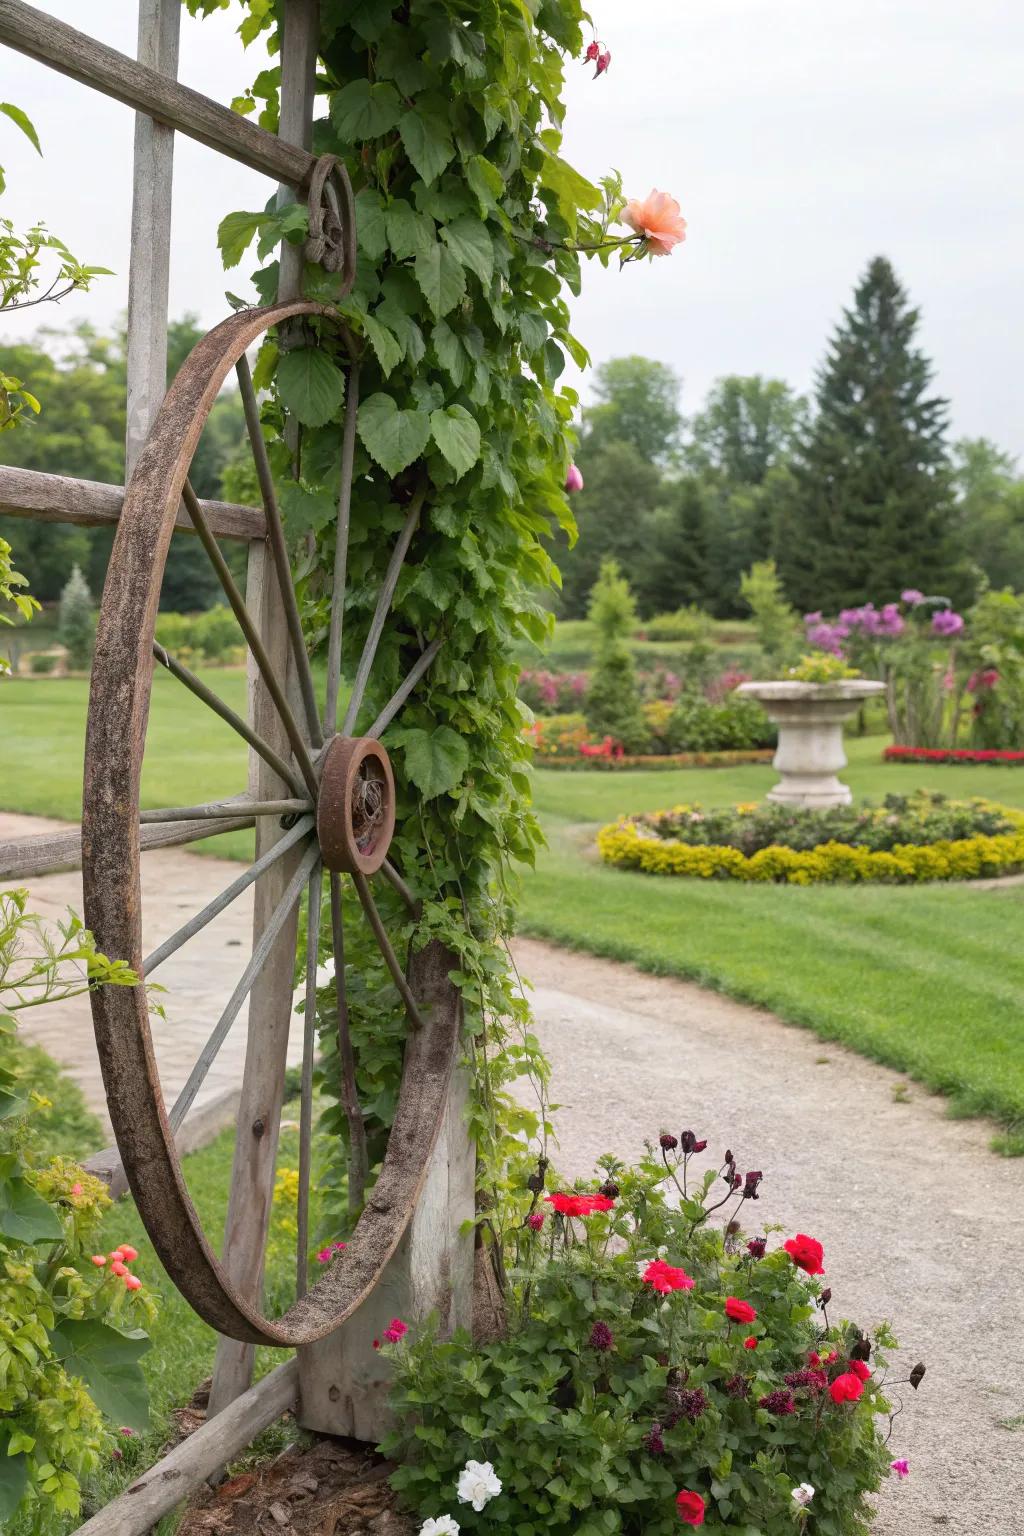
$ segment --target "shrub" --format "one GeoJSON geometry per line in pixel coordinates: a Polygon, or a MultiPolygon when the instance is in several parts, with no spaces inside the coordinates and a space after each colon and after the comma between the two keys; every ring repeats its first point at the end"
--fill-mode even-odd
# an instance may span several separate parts
{"type": "Polygon", "coordinates": [[[743,574],[740,582],[741,594],[752,613],[758,640],[769,668],[776,671],[791,663],[798,649],[799,622],[796,611],[787,601],[773,560],[754,563],[749,571],[743,574]]]}
{"type": "Polygon", "coordinates": [[[92,595],[80,567],[75,563],[70,577],[61,594],[58,621],[58,640],[67,649],[69,666],[77,671],[89,668],[95,641],[95,624],[92,595]]]}
{"type": "Polygon", "coordinates": [[[560,673],[543,670],[522,669],[519,676],[518,697],[537,715],[555,715],[570,712],[578,709],[587,689],[588,678],[584,672],[560,673]]]}
{"type": "Polygon", "coordinates": [[[161,612],[157,616],[156,637],[159,643],[185,664],[193,663],[198,660],[228,664],[244,661],[245,649],[237,622],[230,608],[225,605],[216,605],[210,609],[192,614],[161,612]]]}
{"type": "Polygon", "coordinates": [[[776,729],[756,701],[735,693],[728,694],[717,704],[703,696],[687,693],[680,698],[667,727],[666,737],[671,751],[751,750],[774,746],[777,739],[776,729]]]}
{"type": "Polygon", "coordinates": [[[714,630],[712,617],[695,605],[681,607],[672,613],[658,615],[643,624],[643,635],[646,640],[658,642],[711,642],[714,630]]]}
{"type": "Polygon", "coordinates": [[[54,653],[36,652],[29,657],[29,669],[35,675],[47,675],[55,670],[58,658],[54,653]]]}
{"type": "Polygon", "coordinates": [[[954,802],[936,794],[907,797],[889,796],[882,807],[795,811],[769,804],[705,812],[694,806],[629,818],[603,828],[598,835],[598,853],[608,863],[656,874],[792,883],[863,882],[911,883],[1002,875],[1024,867],[1024,813],[982,801],[954,802]]]}
{"type": "MultiPolygon", "coordinates": [[[[149,1345],[141,1324],[151,1319],[152,1305],[130,1268],[137,1255],[134,1249],[93,1256],[101,1219],[110,1202],[104,1185],[64,1158],[42,1161],[34,1119],[48,1105],[8,1051],[0,1065],[0,1525],[5,1525],[21,1506],[35,1507],[34,1529],[43,1530],[51,1514],[79,1514],[81,1481],[114,1449],[113,1431],[121,1426],[147,1428],[148,1404],[139,1358],[149,1345]]],[[[77,918],[61,925],[56,941],[26,910],[25,891],[0,893],[0,1033],[12,1036],[20,1010],[100,984],[134,984],[136,978],[128,968],[99,954],[77,918]],[[21,953],[25,938],[30,939],[30,955],[21,953]]]]}
{"type": "Polygon", "coordinates": [[[577,713],[544,717],[523,728],[524,732],[538,757],[555,756],[578,756],[580,747],[591,739],[584,715],[577,713]]]}
{"type": "Polygon", "coordinates": [[[589,615],[598,633],[596,661],[585,703],[587,725],[594,737],[610,736],[630,752],[644,751],[648,738],[637,682],[635,663],[629,641],[636,619],[634,603],[627,581],[620,576],[616,561],[606,560],[592,591],[589,615]]]}
{"type": "Polygon", "coordinates": [[[886,1352],[896,1343],[884,1323],[866,1337],[851,1323],[831,1323],[820,1280],[822,1247],[802,1233],[771,1249],[756,1229],[740,1231],[760,1194],[761,1173],[740,1174],[730,1152],[721,1166],[703,1171],[705,1141],[689,1131],[664,1135],[634,1169],[605,1158],[601,1190],[545,1194],[543,1165],[514,1253],[507,1336],[476,1347],[463,1335],[444,1342],[432,1331],[407,1336],[399,1319],[386,1348],[397,1373],[390,1401],[399,1422],[383,1449],[399,1464],[391,1482],[420,1518],[455,1517],[464,1532],[500,1531],[516,1536],[674,1536],[683,1521],[733,1536],[792,1536],[802,1508],[794,1491],[809,1484],[812,1529],[834,1536],[864,1536],[873,1515],[867,1499],[889,1472],[891,1454],[878,1426],[891,1412],[886,1393],[886,1352]],[[716,1210],[728,1235],[708,1222],[716,1210]]]}
{"type": "Polygon", "coordinates": [[[797,664],[786,669],[786,678],[795,681],[822,684],[827,684],[860,677],[860,672],[855,668],[849,666],[839,657],[825,652],[803,656],[797,664]]]}

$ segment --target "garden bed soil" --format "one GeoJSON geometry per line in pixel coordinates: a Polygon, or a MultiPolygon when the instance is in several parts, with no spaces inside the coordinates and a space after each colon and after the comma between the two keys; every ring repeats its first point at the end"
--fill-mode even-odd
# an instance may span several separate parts
{"type": "MultiPolygon", "coordinates": [[[[396,1508],[396,1497],[387,1483],[392,1464],[363,1444],[352,1440],[302,1437],[270,1459],[247,1466],[213,1488],[207,1486],[186,1506],[175,1536],[414,1536],[415,1523],[396,1508]]],[[[189,1405],[176,1414],[183,1439],[204,1423],[209,1383],[205,1383],[189,1405]]]]}

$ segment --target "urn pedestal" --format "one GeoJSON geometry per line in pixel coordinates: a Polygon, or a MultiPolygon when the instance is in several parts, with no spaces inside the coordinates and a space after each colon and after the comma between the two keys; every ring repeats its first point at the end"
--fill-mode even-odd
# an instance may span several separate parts
{"type": "Polygon", "coordinates": [[[867,699],[884,693],[884,683],[862,679],[853,679],[832,683],[811,683],[791,681],[747,682],[736,691],[756,699],[779,729],[779,741],[773,764],[781,778],[767,796],[770,800],[798,807],[826,808],[851,803],[851,789],[836,776],[846,763],[841,726],[867,699]]]}

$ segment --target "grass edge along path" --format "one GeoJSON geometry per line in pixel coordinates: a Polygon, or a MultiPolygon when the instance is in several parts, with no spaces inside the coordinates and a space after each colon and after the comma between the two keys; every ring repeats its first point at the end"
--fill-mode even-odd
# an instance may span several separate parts
{"type": "Polygon", "coordinates": [[[987,1116],[1002,1127],[992,1140],[993,1151],[1024,1156],[1024,1038],[1020,1026],[1020,1001],[1024,994],[1024,959],[1016,942],[1024,916],[1024,888],[976,892],[967,887],[758,887],[729,882],[669,879],[606,868],[586,853],[597,828],[556,823],[547,819],[550,846],[523,884],[519,929],[521,934],[630,964],[646,972],[688,980],[757,1007],[888,1066],[948,1098],[954,1116],[987,1116]]]}

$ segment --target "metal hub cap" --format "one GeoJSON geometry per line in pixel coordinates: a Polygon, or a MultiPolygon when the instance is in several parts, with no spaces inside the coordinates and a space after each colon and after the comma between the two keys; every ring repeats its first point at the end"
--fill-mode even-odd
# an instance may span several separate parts
{"type": "Polygon", "coordinates": [[[317,831],[324,866],[332,872],[373,874],[383,866],[395,828],[395,791],[393,774],[386,750],[373,738],[336,735],[325,747],[321,761],[320,786],[316,809],[317,831]]]}

